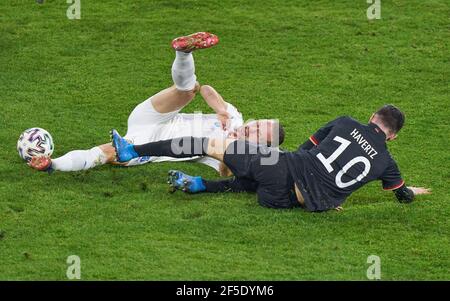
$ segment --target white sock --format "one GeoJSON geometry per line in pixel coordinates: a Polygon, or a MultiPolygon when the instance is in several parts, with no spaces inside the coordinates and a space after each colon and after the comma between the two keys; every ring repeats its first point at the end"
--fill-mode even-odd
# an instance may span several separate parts
{"type": "Polygon", "coordinates": [[[56,170],[68,172],[69,171],[75,171],[86,170],[94,167],[100,165],[107,163],[107,158],[103,151],[99,147],[95,147],[89,150],[78,150],[72,151],[68,153],[63,156],[52,160],[52,169],[56,170]]]}
{"type": "Polygon", "coordinates": [[[195,66],[193,57],[192,53],[187,53],[176,51],[176,57],[173,63],[172,68],[172,77],[175,84],[178,90],[184,91],[188,91],[194,89],[196,83],[195,66]]]}

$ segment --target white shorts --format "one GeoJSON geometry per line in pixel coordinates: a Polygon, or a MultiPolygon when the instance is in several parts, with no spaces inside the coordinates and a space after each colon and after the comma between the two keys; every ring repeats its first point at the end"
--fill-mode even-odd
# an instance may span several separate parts
{"type": "MultiPolygon", "coordinates": [[[[177,120],[182,117],[186,118],[189,114],[180,114],[181,109],[166,113],[161,113],[156,111],[152,103],[152,96],[150,98],[136,106],[128,118],[128,130],[124,138],[134,144],[138,145],[161,140],[176,138],[178,131],[173,131],[173,129],[167,134],[171,121],[177,120]]],[[[207,157],[178,158],[164,157],[153,157],[147,156],[145,157],[135,158],[127,163],[126,166],[140,165],[151,162],[174,161],[197,161],[212,167],[219,171],[219,161],[215,159],[207,157]]],[[[230,115],[233,127],[241,126],[243,122],[241,113],[231,104],[227,103],[227,111],[230,115]]]]}
{"type": "Polygon", "coordinates": [[[166,113],[161,113],[156,111],[153,106],[152,101],[152,96],[150,98],[136,106],[129,116],[128,121],[128,129],[125,138],[130,140],[133,144],[144,144],[156,140],[151,140],[152,132],[156,131],[160,125],[171,120],[178,114],[181,109],[166,113]]]}

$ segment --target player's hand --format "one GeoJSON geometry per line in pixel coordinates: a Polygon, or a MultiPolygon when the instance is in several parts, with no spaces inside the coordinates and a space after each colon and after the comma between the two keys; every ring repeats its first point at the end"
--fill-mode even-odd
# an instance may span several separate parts
{"type": "Polygon", "coordinates": [[[338,206],[334,208],[336,211],[340,212],[344,210],[343,207],[339,206],[338,206]]]}
{"type": "Polygon", "coordinates": [[[422,187],[418,187],[410,186],[408,187],[406,187],[412,190],[414,194],[414,195],[418,195],[431,194],[431,189],[426,188],[422,187]]]}
{"type": "Polygon", "coordinates": [[[227,129],[229,124],[230,114],[228,112],[224,111],[223,112],[219,112],[217,113],[217,117],[221,123],[222,125],[223,130],[225,130],[227,129]]]}

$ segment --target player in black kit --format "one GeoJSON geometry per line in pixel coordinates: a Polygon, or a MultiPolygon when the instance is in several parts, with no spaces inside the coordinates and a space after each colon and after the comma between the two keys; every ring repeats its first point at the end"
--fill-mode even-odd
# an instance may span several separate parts
{"type": "Polygon", "coordinates": [[[113,130],[113,144],[116,149],[118,161],[127,161],[134,157],[143,156],[160,156],[183,157],[197,155],[207,155],[223,161],[234,174],[233,178],[215,181],[204,180],[200,177],[193,177],[178,171],[169,171],[169,182],[175,189],[179,189],[192,193],[200,192],[253,191],[257,193],[259,203],[263,206],[273,208],[285,208],[302,207],[309,211],[323,211],[340,208],[341,205],[350,194],[368,182],[381,179],[384,190],[392,190],[399,201],[403,203],[410,203],[415,195],[431,193],[428,189],[406,186],[395,161],[391,156],[386,146],[386,141],[393,141],[404,124],[404,114],[395,106],[385,105],[370,117],[369,124],[362,124],[349,117],[340,117],[328,123],[314,134],[294,152],[284,152],[274,147],[252,144],[244,140],[228,139],[223,140],[203,138],[186,137],[176,140],[169,140],[150,143],[143,145],[133,145],[128,143],[113,130]]]}

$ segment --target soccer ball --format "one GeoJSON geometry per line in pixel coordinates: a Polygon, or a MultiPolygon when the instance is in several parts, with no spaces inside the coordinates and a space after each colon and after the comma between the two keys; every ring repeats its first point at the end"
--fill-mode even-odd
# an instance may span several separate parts
{"type": "Polygon", "coordinates": [[[26,161],[30,161],[33,156],[51,156],[54,150],[54,146],[53,139],[49,132],[41,128],[31,128],[26,130],[21,134],[17,143],[17,150],[21,158],[26,161]]]}

